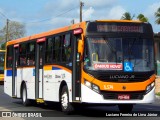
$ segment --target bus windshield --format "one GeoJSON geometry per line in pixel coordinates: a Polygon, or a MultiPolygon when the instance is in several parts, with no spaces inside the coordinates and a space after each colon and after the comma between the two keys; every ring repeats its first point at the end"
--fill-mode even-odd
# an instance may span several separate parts
{"type": "Polygon", "coordinates": [[[135,38],[116,38],[96,37],[88,37],[86,40],[86,50],[84,60],[84,68],[90,70],[100,70],[115,71],[134,72],[138,72],[153,71],[154,69],[154,61],[153,42],[151,39],[135,38]]]}

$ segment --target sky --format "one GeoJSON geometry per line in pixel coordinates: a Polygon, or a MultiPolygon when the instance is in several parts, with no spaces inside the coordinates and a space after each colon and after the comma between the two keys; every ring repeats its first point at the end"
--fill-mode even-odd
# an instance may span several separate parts
{"type": "MultiPolygon", "coordinates": [[[[51,30],[57,28],[65,26],[71,25],[71,21],[74,19],[75,23],[79,23],[79,4],[80,0],[4,0],[0,0],[0,29],[2,29],[6,24],[6,19],[9,19],[11,21],[16,21],[21,23],[25,25],[26,29],[26,35],[24,36],[29,36],[35,34],[51,30]]],[[[152,25],[154,33],[159,32],[160,32],[160,25],[156,25],[155,22],[155,18],[154,14],[160,6],[160,0],[82,0],[80,1],[84,2],[83,11],[83,15],[82,17],[83,21],[86,20],[112,19],[121,19],[122,15],[126,12],[130,12],[131,14],[136,16],[141,13],[145,15],[149,20],[149,21],[152,25]]]]}

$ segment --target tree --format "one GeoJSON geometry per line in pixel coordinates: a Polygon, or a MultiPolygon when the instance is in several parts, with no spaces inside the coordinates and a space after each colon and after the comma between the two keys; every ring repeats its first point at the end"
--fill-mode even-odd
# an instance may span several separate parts
{"type": "MultiPolygon", "coordinates": [[[[8,36],[7,34],[8,41],[23,37],[24,37],[25,33],[25,28],[24,24],[14,21],[9,21],[8,28],[8,36]]],[[[2,47],[3,49],[6,41],[6,30],[7,26],[4,26],[3,29],[0,30],[0,42],[3,43],[5,43],[3,44],[1,45],[1,49],[2,47]]]]}
{"type": "Polygon", "coordinates": [[[135,16],[136,15],[131,16],[131,14],[129,12],[125,12],[121,18],[123,20],[132,20],[135,16]]]}
{"type": "Polygon", "coordinates": [[[143,22],[148,22],[148,18],[143,15],[144,14],[139,14],[137,17],[137,19],[143,22]]]}
{"type": "Polygon", "coordinates": [[[155,12],[156,22],[155,20],[156,24],[158,24],[159,26],[160,22],[160,7],[159,9],[158,7],[157,12],[155,12]]]}

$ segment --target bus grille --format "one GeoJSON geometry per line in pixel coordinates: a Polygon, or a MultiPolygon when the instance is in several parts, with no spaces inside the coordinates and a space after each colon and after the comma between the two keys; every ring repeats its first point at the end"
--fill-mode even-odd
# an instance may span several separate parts
{"type": "Polygon", "coordinates": [[[141,82],[145,81],[150,78],[150,75],[135,75],[135,78],[132,79],[128,78],[129,79],[123,78],[111,78],[109,77],[113,74],[108,75],[108,74],[103,75],[104,74],[98,75],[96,76],[95,74],[94,77],[102,81],[107,82],[118,82],[122,83],[129,82],[141,82]]]}
{"type": "Polygon", "coordinates": [[[130,95],[130,100],[142,100],[145,93],[144,91],[134,92],[111,92],[101,91],[102,96],[103,94],[104,99],[113,99],[118,100],[118,94],[126,94],[130,95]]]}

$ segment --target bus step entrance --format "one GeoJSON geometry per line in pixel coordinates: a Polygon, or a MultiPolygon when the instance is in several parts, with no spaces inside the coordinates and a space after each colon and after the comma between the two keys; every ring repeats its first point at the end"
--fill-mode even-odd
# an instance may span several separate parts
{"type": "Polygon", "coordinates": [[[42,99],[36,99],[36,102],[39,103],[44,103],[44,100],[42,99]]]}

